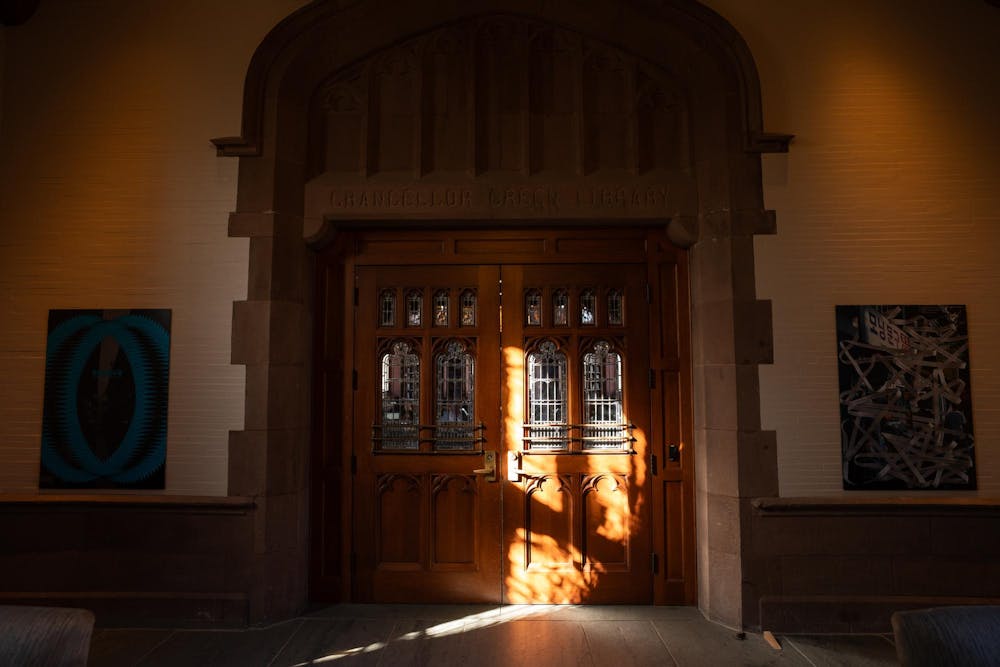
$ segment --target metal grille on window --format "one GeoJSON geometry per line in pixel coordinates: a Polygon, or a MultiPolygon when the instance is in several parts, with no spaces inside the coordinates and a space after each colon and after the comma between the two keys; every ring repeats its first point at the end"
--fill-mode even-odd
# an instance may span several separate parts
{"type": "Polygon", "coordinates": [[[407,293],[406,298],[407,326],[412,327],[418,327],[422,326],[423,296],[421,292],[417,290],[412,290],[407,293]]]}
{"type": "Polygon", "coordinates": [[[566,449],[568,441],[567,411],[567,359],[564,353],[556,349],[556,345],[551,341],[543,341],[536,352],[532,352],[527,355],[528,396],[528,418],[529,426],[526,430],[526,449],[566,449]]]}
{"type": "Polygon", "coordinates": [[[608,308],[607,310],[608,324],[612,326],[621,326],[623,323],[623,296],[621,291],[617,289],[613,289],[608,292],[608,308]]]}
{"type": "Polygon", "coordinates": [[[594,344],[593,351],[584,355],[583,364],[583,412],[585,423],[582,429],[582,449],[625,449],[630,441],[629,428],[624,419],[622,395],[622,360],[618,353],[610,351],[610,344],[604,340],[594,344]]]}
{"type": "Polygon", "coordinates": [[[383,327],[394,327],[396,324],[396,295],[394,290],[387,289],[380,292],[379,325],[383,327]]]}
{"type": "Polygon", "coordinates": [[[435,293],[433,301],[433,324],[437,327],[446,327],[450,325],[450,313],[449,311],[450,299],[448,290],[440,290],[435,293]]]}
{"type": "Polygon", "coordinates": [[[475,291],[470,289],[462,292],[460,297],[461,303],[461,325],[464,327],[472,327],[476,326],[477,320],[477,297],[475,291]]]}
{"type": "Polygon", "coordinates": [[[453,341],[448,343],[444,352],[437,355],[436,362],[435,450],[470,450],[475,448],[474,404],[475,376],[474,359],[461,342],[453,341]]]}
{"type": "Polygon", "coordinates": [[[594,292],[588,289],[581,292],[580,299],[580,321],[581,325],[588,326],[596,325],[596,300],[594,292]]]}
{"type": "Polygon", "coordinates": [[[567,290],[559,289],[554,292],[552,297],[553,321],[553,326],[568,326],[569,320],[569,307],[567,290]]]}
{"type": "Polygon", "coordinates": [[[379,449],[393,449],[412,450],[419,449],[419,415],[420,361],[418,356],[412,352],[410,345],[404,342],[398,342],[392,345],[391,352],[382,355],[381,364],[381,424],[376,425],[375,434],[376,444],[379,449]]]}

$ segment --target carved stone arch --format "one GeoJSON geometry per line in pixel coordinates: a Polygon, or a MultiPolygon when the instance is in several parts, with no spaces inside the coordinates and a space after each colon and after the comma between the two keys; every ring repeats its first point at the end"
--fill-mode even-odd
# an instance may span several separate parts
{"type": "MultiPolygon", "coordinates": [[[[656,183],[659,176],[644,174],[644,164],[671,174],[676,187],[649,195],[655,206],[642,209],[637,217],[663,222],[673,243],[689,249],[693,335],[694,454],[697,478],[698,603],[707,615],[733,626],[755,626],[758,612],[755,582],[760,567],[749,559],[749,498],[777,494],[777,468],[773,435],[760,431],[757,365],[772,360],[770,303],[755,300],[752,235],[774,232],[774,214],[763,209],[759,153],[785,151],[791,136],[763,132],[759,80],[747,44],[723,18],[692,0],[594,0],[584,10],[574,0],[472,0],[435,2],[318,0],[287,17],[266,36],[252,58],[245,81],[241,136],[214,139],[220,155],[240,157],[237,209],[229,218],[230,236],[250,238],[248,299],[234,304],[233,363],[247,365],[245,428],[230,437],[230,494],[257,496],[254,589],[250,593],[250,622],[288,617],[306,603],[309,539],[305,518],[311,488],[307,468],[312,409],[330,420],[343,419],[343,406],[336,396],[320,398],[311,394],[312,357],[333,378],[351,372],[313,348],[313,300],[317,259],[302,238],[337,244],[336,224],[357,214],[328,215],[333,191],[310,156],[318,107],[346,116],[364,114],[365,63],[386,51],[449,26],[459,28],[503,15],[514,24],[550,26],[616,50],[641,64],[638,72],[666,73],[672,85],[654,91],[641,77],[631,85],[638,100],[667,119],[672,104],[687,106],[679,122],[691,143],[682,165],[639,161],[621,171],[622,182],[656,183]]],[[[413,210],[390,216],[393,192],[360,188],[357,197],[383,198],[382,219],[421,219],[413,210]]],[[[343,169],[364,184],[371,166],[362,156],[378,146],[361,144],[356,167],[346,160],[343,169]]],[[[349,497],[343,503],[312,507],[350,525],[349,497]]],[[[343,296],[337,307],[346,308],[349,292],[342,278],[326,276],[325,290],[343,296]]],[[[337,460],[312,459],[312,471],[347,469],[348,454],[337,460]]],[[[323,564],[332,580],[347,573],[348,550],[340,561],[323,564]]],[[[470,227],[496,225],[491,215],[454,216],[470,227]]],[[[405,178],[420,179],[429,164],[416,154],[405,178]]],[[[465,183],[475,183],[484,166],[474,155],[465,183]]],[[[547,182],[527,165],[519,176],[532,185],[547,182]]],[[[589,185],[587,164],[567,180],[589,185]]],[[[551,211],[540,210],[520,217],[544,219],[551,211]]],[[[629,225],[628,216],[609,215],[612,222],[629,225]]]]}

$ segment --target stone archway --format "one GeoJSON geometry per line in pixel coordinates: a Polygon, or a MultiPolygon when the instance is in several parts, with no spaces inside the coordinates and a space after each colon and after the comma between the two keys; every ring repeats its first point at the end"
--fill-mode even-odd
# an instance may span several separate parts
{"type": "MultiPolygon", "coordinates": [[[[464,154],[433,153],[463,175],[464,190],[424,188],[416,197],[361,187],[382,172],[392,172],[389,185],[402,186],[435,171],[418,144],[435,134],[404,132],[394,142],[363,140],[354,155],[350,136],[328,135],[319,151],[315,140],[328,114],[339,115],[338,127],[381,120],[359,106],[370,94],[360,95],[352,78],[369,56],[418,36],[443,33],[441,26],[460,26],[485,21],[497,25],[536,25],[587,43],[600,44],[669,76],[669,86],[652,77],[679,110],[682,159],[645,172],[643,150],[623,151],[619,187],[669,182],[671,194],[637,208],[639,218],[662,217],[673,242],[690,249],[695,488],[699,604],[709,617],[734,626],[757,624],[756,568],[743,547],[749,537],[749,497],[777,495],[777,474],[773,437],[760,431],[757,365],[771,361],[770,304],[754,299],[753,234],[773,232],[773,216],[762,208],[759,152],[785,150],[790,137],[762,133],[757,75],[745,43],[724,20],[695,2],[597,2],[583,11],[572,2],[481,1],[420,6],[399,2],[390,11],[384,4],[315,2],[289,17],[272,31],[255,53],[246,81],[242,137],[215,140],[221,154],[241,157],[237,209],[230,218],[230,235],[250,237],[249,298],[234,307],[233,362],[247,365],[246,429],[232,434],[230,446],[230,493],[257,497],[252,621],[292,614],[307,599],[310,413],[314,258],[303,239],[328,239],[331,209],[340,206],[344,218],[361,218],[371,209],[385,208],[375,217],[418,218],[426,197],[476,205],[453,218],[489,218],[490,193],[474,186],[484,172],[510,172],[510,182],[534,184],[533,175],[565,170],[584,183],[591,168],[586,140],[564,165],[566,154],[526,145],[519,158],[507,163],[500,154],[467,146],[464,154]],[[331,165],[351,178],[326,182],[331,165]]],[[[518,189],[508,218],[530,218],[535,197],[530,186],[523,207],[518,189]]],[[[315,412],[338,419],[338,402],[316,391],[315,412]]],[[[405,75],[405,63],[381,62],[381,74],[388,78],[405,75]]],[[[341,469],[346,460],[312,460],[314,475],[320,468],[341,469]]],[[[400,107],[383,104],[379,111],[400,116],[391,121],[406,121],[405,99],[400,107]]],[[[508,126],[532,122],[530,103],[508,126]]],[[[334,577],[348,568],[344,559],[326,564],[334,577]]],[[[472,134],[503,132],[503,127],[478,128],[472,119],[472,134]]],[[[313,503],[313,511],[339,512],[333,504],[313,503]]],[[[660,129],[668,123],[665,116],[648,121],[660,129]]],[[[564,217],[581,217],[577,209],[564,217]]]]}

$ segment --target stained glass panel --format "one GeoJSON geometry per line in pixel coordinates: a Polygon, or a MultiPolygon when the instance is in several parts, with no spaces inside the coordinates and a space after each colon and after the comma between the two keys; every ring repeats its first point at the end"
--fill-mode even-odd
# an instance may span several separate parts
{"type": "Polygon", "coordinates": [[[567,291],[563,289],[554,291],[552,300],[553,314],[553,326],[568,326],[569,322],[569,308],[567,291]]]}
{"type": "Polygon", "coordinates": [[[592,326],[596,324],[596,300],[594,292],[588,289],[581,292],[580,299],[580,323],[584,326],[592,326]]]}
{"type": "Polygon", "coordinates": [[[526,290],[525,297],[525,322],[526,326],[541,326],[542,298],[541,292],[536,289],[526,290]]]}
{"type": "Polygon", "coordinates": [[[433,309],[433,325],[439,327],[446,327],[450,325],[450,315],[449,311],[450,299],[448,290],[439,290],[434,294],[433,309]]]}
{"type": "Polygon", "coordinates": [[[472,327],[476,326],[477,320],[477,297],[474,290],[464,290],[461,295],[461,325],[464,327],[472,327]]]}
{"type": "Polygon", "coordinates": [[[407,293],[406,300],[407,326],[414,327],[422,327],[423,296],[421,292],[417,290],[412,290],[407,293]]]}
{"type": "Polygon", "coordinates": [[[604,340],[594,345],[593,351],[584,355],[583,366],[583,414],[585,422],[582,433],[584,449],[622,449],[627,445],[622,436],[627,435],[627,428],[624,422],[622,393],[622,360],[619,354],[610,350],[610,344],[604,340]]]}
{"type": "Polygon", "coordinates": [[[462,342],[453,341],[448,343],[444,352],[437,355],[436,364],[435,448],[439,450],[467,450],[475,448],[474,404],[475,380],[475,361],[462,342]]]}
{"type": "Polygon", "coordinates": [[[381,422],[379,436],[381,449],[419,449],[419,421],[420,361],[418,356],[412,352],[410,345],[404,342],[396,342],[389,352],[381,356],[381,422]]]}
{"type": "Polygon", "coordinates": [[[607,312],[608,320],[608,324],[612,326],[619,326],[623,325],[623,296],[621,290],[613,289],[608,292],[608,307],[607,312]]]}
{"type": "Polygon", "coordinates": [[[528,419],[530,426],[528,430],[527,445],[528,449],[566,449],[568,441],[567,414],[567,359],[565,354],[557,350],[554,342],[546,341],[539,346],[538,351],[527,354],[528,398],[528,419]]]}
{"type": "Polygon", "coordinates": [[[396,295],[394,290],[387,289],[380,292],[379,325],[382,327],[394,327],[396,324],[396,295]]]}

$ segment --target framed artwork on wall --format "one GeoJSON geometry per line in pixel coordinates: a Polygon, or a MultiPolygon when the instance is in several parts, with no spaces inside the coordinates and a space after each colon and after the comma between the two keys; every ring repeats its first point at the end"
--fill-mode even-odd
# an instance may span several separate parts
{"type": "Polygon", "coordinates": [[[162,309],[130,310],[49,310],[39,487],[45,489],[165,489],[165,474],[171,311],[162,309]]]}
{"type": "Polygon", "coordinates": [[[866,305],[836,307],[837,346],[841,439],[844,489],[965,490],[976,489],[967,321],[965,305],[866,305]]]}

